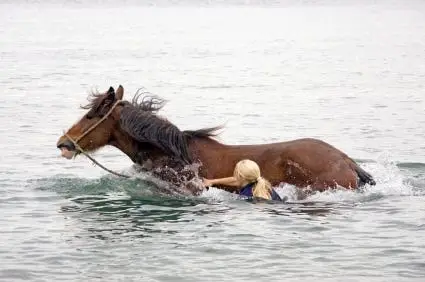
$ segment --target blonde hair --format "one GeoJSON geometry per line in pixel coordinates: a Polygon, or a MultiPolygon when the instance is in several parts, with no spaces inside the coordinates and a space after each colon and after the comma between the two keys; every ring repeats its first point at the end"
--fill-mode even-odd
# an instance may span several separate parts
{"type": "Polygon", "coordinates": [[[246,159],[238,162],[235,167],[234,172],[234,177],[242,182],[251,183],[255,183],[252,192],[254,197],[266,199],[271,199],[271,184],[267,180],[262,177],[261,178],[260,169],[257,163],[251,160],[246,159]]]}

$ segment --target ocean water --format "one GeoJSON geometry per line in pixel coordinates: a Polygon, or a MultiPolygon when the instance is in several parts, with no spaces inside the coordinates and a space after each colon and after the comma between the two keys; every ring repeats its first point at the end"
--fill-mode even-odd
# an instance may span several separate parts
{"type": "MultiPolygon", "coordinates": [[[[0,1],[0,149],[0,281],[425,281],[425,5],[424,1],[235,1],[0,1]],[[198,197],[158,196],[151,178],[139,174],[129,180],[119,179],[94,166],[83,156],[67,162],[55,147],[58,137],[85,112],[79,109],[92,89],[102,91],[123,84],[128,100],[141,87],[168,100],[168,105],[159,113],[184,130],[223,124],[227,126],[218,139],[225,144],[253,144],[308,137],[320,138],[344,151],[375,177],[378,185],[356,192],[338,190],[315,194],[302,201],[296,199],[294,186],[282,185],[276,189],[291,200],[289,204],[255,204],[238,201],[232,194],[212,188],[198,197]]],[[[99,161],[115,170],[130,173],[134,171],[130,160],[115,148],[105,148],[93,154],[99,161]]]]}

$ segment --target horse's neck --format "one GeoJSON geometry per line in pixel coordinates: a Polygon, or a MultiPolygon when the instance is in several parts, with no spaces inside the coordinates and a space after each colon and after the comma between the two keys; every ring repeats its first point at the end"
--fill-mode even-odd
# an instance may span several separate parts
{"type": "Polygon", "coordinates": [[[125,132],[116,131],[110,144],[120,150],[124,153],[135,163],[140,165],[148,170],[152,170],[154,168],[167,166],[172,167],[177,167],[178,163],[175,158],[168,155],[164,153],[160,150],[152,145],[148,143],[141,143],[135,140],[125,132]]]}
{"type": "Polygon", "coordinates": [[[118,149],[128,156],[133,162],[136,162],[138,158],[137,153],[137,145],[132,138],[128,135],[118,131],[113,132],[112,140],[108,144],[115,147],[118,149]]]}

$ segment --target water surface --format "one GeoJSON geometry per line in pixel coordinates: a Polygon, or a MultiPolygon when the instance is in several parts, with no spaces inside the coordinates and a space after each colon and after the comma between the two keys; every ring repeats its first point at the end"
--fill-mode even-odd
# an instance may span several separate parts
{"type": "MultiPolygon", "coordinates": [[[[0,280],[7,281],[282,281],[422,281],[425,275],[425,208],[424,103],[425,59],[425,5],[420,1],[308,1],[200,2],[186,1],[178,5],[165,2],[113,1],[46,2],[2,1],[0,5],[0,84],[2,91],[0,107],[0,144],[2,151],[0,170],[0,280]],[[227,126],[218,139],[227,144],[252,144],[307,137],[320,138],[343,150],[374,175],[378,184],[361,192],[335,191],[315,194],[304,201],[296,201],[293,186],[278,187],[278,192],[289,197],[291,204],[254,204],[238,201],[230,194],[214,188],[195,198],[160,196],[149,178],[142,175],[130,180],[118,179],[93,166],[83,157],[70,161],[61,158],[55,146],[57,138],[84,113],[78,108],[91,90],[103,90],[123,84],[129,100],[140,86],[170,101],[161,114],[184,130],[223,124],[227,126]]],[[[131,173],[134,169],[125,155],[112,148],[105,148],[94,155],[112,169],[131,173]]]]}

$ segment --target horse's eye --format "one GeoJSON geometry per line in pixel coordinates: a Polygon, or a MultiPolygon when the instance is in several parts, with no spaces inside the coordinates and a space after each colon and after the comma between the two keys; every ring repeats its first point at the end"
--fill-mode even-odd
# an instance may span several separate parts
{"type": "Polygon", "coordinates": [[[91,119],[95,117],[96,115],[96,110],[92,109],[89,109],[91,110],[87,112],[86,117],[86,118],[90,120],[91,119]]]}

